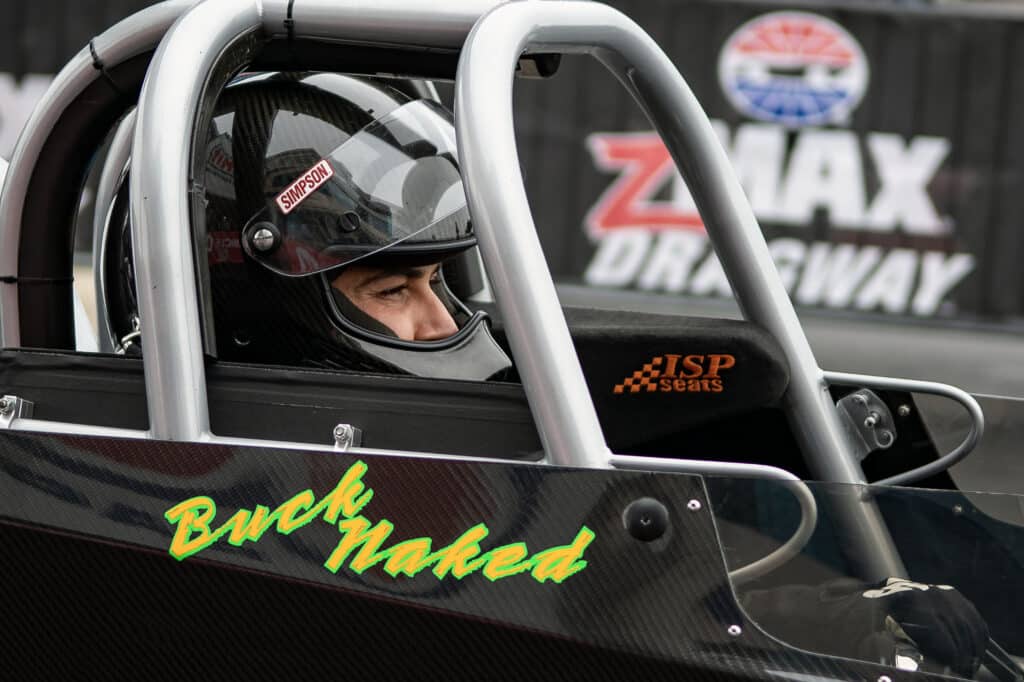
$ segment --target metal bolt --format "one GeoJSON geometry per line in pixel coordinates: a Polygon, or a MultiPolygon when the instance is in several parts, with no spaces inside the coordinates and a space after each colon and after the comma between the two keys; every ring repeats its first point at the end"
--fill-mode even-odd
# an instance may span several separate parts
{"type": "Polygon", "coordinates": [[[359,229],[361,222],[359,215],[355,212],[350,211],[345,213],[341,216],[340,223],[341,229],[346,232],[353,232],[359,229]]]}
{"type": "Polygon", "coordinates": [[[352,446],[354,434],[353,427],[347,424],[339,424],[334,429],[333,433],[336,447],[343,449],[346,449],[352,446]]]}
{"type": "Polygon", "coordinates": [[[876,412],[871,412],[864,422],[864,426],[868,428],[874,428],[877,424],[879,420],[879,416],[876,412]]]}
{"type": "Polygon", "coordinates": [[[5,415],[9,413],[13,410],[14,406],[14,401],[6,397],[2,397],[4,398],[0,398],[0,413],[5,415]]]}
{"type": "Polygon", "coordinates": [[[908,417],[911,413],[911,407],[906,404],[902,404],[897,409],[897,415],[903,418],[908,417]]]}
{"type": "Polygon", "coordinates": [[[959,504],[955,504],[952,509],[952,510],[955,515],[959,515],[963,514],[964,510],[963,506],[959,504]]]}
{"type": "Polygon", "coordinates": [[[742,628],[738,625],[734,624],[729,626],[727,630],[728,634],[734,637],[738,636],[742,634],[742,628]]]}
{"type": "Polygon", "coordinates": [[[895,439],[892,433],[888,430],[881,430],[877,436],[877,441],[880,447],[886,448],[892,445],[895,439]]]}
{"type": "Polygon", "coordinates": [[[269,228],[260,228],[252,235],[252,243],[254,248],[262,252],[266,252],[274,248],[276,241],[274,233],[269,228]]]}
{"type": "Polygon", "coordinates": [[[687,504],[687,509],[691,511],[698,511],[703,507],[700,501],[696,499],[691,499],[687,504]]]}
{"type": "Polygon", "coordinates": [[[853,394],[853,401],[858,404],[863,405],[867,405],[867,397],[860,393],[853,394]]]}

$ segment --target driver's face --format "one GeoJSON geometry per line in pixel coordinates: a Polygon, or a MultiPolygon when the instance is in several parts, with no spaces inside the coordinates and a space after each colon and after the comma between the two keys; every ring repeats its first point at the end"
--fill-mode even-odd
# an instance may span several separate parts
{"type": "Polygon", "coordinates": [[[384,268],[361,266],[357,264],[345,268],[339,276],[332,281],[332,286],[336,288],[361,310],[393,331],[399,338],[409,341],[423,341],[444,339],[456,333],[458,329],[454,320],[431,286],[440,276],[440,264],[417,267],[384,268]]]}

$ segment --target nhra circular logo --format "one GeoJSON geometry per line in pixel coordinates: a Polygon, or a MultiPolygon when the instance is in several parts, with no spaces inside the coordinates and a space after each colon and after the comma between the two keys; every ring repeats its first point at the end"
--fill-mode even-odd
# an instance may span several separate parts
{"type": "Polygon", "coordinates": [[[791,127],[835,123],[843,124],[864,95],[869,75],[868,63],[859,45],[852,36],[836,23],[818,15],[801,12],[774,12],[756,18],[744,24],[731,35],[724,45],[719,58],[719,79],[728,98],[739,111],[757,119],[781,123],[791,127]]]}

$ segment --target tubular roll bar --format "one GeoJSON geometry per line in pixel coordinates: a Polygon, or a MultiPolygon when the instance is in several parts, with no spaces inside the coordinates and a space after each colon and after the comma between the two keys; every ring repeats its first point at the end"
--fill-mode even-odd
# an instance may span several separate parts
{"type": "MultiPolygon", "coordinates": [[[[513,130],[511,81],[523,51],[589,54],[601,61],[627,88],[657,128],[687,182],[745,317],[769,330],[782,346],[793,374],[783,404],[815,479],[852,484],[867,484],[847,443],[822,370],[818,367],[747,200],[703,110],[672,63],[646,33],[619,11],[597,3],[571,1],[441,0],[427,4],[414,0],[375,0],[373,4],[327,0],[169,0],[130,17],[94,40],[91,46],[106,63],[117,63],[158,46],[143,86],[132,147],[131,210],[141,324],[147,350],[145,378],[152,439],[221,442],[210,430],[190,220],[190,161],[193,131],[209,76],[231,45],[248,36],[342,37],[349,41],[432,51],[462,49],[456,82],[457,129],[468,201],[480,236],[480,245],[549,463],[604,468],[616,465],[606,445],[539,242],[522,181],[513,130]]],[[[0,202],[0,237],[5,245],[18,245],[24,192],[42,146],[70,99],[100,76],[87,47],[60,73],[19,140],[0,202]]],[[[905,571],[873,502],[867,498],[841,510],[868,579],[903,575],[905,571]]],[[[17,284],[1,284],[0,295],[4,346],[19,346],[17,284]]],[[[5,249],[0,258],[3,272],[17,272],[17,248],[5,249]]],[[[682,463],[672,471],[713,471],[715,463],[682,463]]]]}
{"type": "MultiPolygon", "coordinates": [[[[457,130],[469,204],[480,236],[480,246],[517,364],[549,456],[559,464],[591,465],[606,461],[604,441],[539,242],[522,181],[514,135],[511,74],[520,55],[527,50],[591,54],[613,73],[634,97],[662,137],[689,187],[745,318],[766,328],[779,341],[791,369],[791,380],[782,403],[813,475],[820,480],[863,485],[867,482],[848,443],[823,374],[816,361],[743,190],[705,114],[681,75],[657,44],[641,28],[617,10],[595,2],[515,2],[494,9],[477,22],[463,48],[456,85],[457,130]]],[[[905,571],[877,508],[870,502],[854,502],[841,513],[867,579],[903,575],[905,571]]]]}
{"type": "Polygon", "coordinates": [[[94,203],[92,248],[94,256],[94,269],[93,276],[98,326],[98,345],[100,352],[111,353],[115,352],[120,344],[114,333],[106,306],[106,292],[109,284],[106,280],[107,256],[105,246],[108,240],[109,219],[118,188],[130,160],[132,140],[136,121],[136,112],[133,108],[124,118],[118,126],[110,142],[106,160],[98,183],[94,203]]]}

